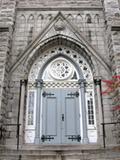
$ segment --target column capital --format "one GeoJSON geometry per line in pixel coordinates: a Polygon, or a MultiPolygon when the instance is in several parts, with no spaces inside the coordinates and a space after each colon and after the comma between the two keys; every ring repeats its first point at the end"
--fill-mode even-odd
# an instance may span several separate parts
{"type": "Polygon", "coordinates": [[[81,87],[85,87],[86,85],[86,80],[84,79],[80,79],[79,78],[78,83],[80,86],[81,87]]]}
{"type": "Polygon", "coordinates": [[[43,86],[43,80],[41,79],[36,79],[35,84],[36,87],[38,87],[42,88],[43,86]]]}
{"type": "Polygon", "coordinates": [[[27,79],[23,79],[21,80],[20,81],[21,86],[22,85],[26,85],[28,81],[27,79]]]}
{"type": "Polygon", "coordinates": [[[101,83],[101,79],[94,79],[94,83],[97,87],[98,84],[100,87],[101,83]]]}

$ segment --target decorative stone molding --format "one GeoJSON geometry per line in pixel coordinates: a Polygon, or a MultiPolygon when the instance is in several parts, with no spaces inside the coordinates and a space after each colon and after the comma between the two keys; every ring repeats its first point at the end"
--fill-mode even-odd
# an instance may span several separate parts
{"type": "Polygon", "coordinates": [[[39,87],[42,88],[44,83],[43,84],[43,80],[41,79],[36,79],[35,83],[35,87],[39,87]]]}
{"type": "Polygon", "coordinates": [[[61,31],[65,30],[65,26],[63,21],[60,19],[55,23],[54,28],[56,31],[61,31]]]}
{"type": "MultiPolygon", "coordinates": [[[[82,34],[75,28],[74,27],[72,24],[68,23],[67,19],[61,14],[63,13],[58,13],[50,23],[45,27],[43,31],[36,40],[33,41],[18,58],[18,59],[11,69],[11,72],[13,72],[17,67],[23,60],[23,59],[27,57],[27,61],[29,65],[30,64],[33,62],[28,62],[38,55],[38,51],[40,55],[41,50],[42,52],[49,47],[57,45],[64,43],[64,40],[68,42],[65,42],[65,45],[71,45],[72,48],[75,44],[76,44],[75,48],[77,49],[80,47],[83,52],[83,56],[89,55],[88,61],[89,60],[91,59],[90,56],[93,57],[100,62],[109,73],[110,71],[109,65],[105,62],[105,61],[95,49],[94,47],[90,45],[90,44],[82,34]],[[66,27],[62,32],[65,31],[65,32],[61,34],[64,34],[64,36],[57,33],[57,36],[54,28],[55,25],[54,25],[59,19],[64,20],[66,27]],[[69,44],[70,43],[72,44],[69,44]]],[[[62,26],[61,24],[60,26],[62,26]]]]}
{"type": "Polygon", "coordinates": [[[72,60],[73,58],[73,61],[75,61],[81,69],[83,73],[85,79],[92,80],[92,74],[89,64],[88,66],[88,62],[80,55],[76,52],[67,47],[62,46],[58,46],[58,47],[53,48],[47,52],[43,53],[43,55],[42,55],[36,60],[31,69],[29,76],[28,80],[29,78],[29,82],[30,81],[34,82],[38,77],[35,76],[39,76],[39,72],[41,67],[46,64],[48,60],[52,57],[53,57],[54,60],[54,56],[55,56],[59,55],[57,56],[60,57],[63,55],[64,58],[64,55],[69,55],[72,60]],[[62,52],[61,56],[58,54],[59,50],[59,49],[63,50],[60,52],[62,52]]]}

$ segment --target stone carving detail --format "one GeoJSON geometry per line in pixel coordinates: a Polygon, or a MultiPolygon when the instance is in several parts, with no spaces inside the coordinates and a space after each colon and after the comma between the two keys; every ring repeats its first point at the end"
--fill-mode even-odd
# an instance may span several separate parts
{"type": "Polygon", "coordinates": [[[78,65],[81,69],[85,80],[86,79],[89,80],[87,81],[92,80],[92,74],[91,70],[89,66],[83,57],[78,53],[66,47],[65,48],[63,47],[58,46],[58,47],[53,48],[47,52],[43,53],[43,55],[41,55],[33,65],[32,67],[28,78],[29,82],[35,82],[35,79],[38,79],[38,77],[40,69],[49,59],[50,58],[53,56],[54,56],[60,52],[65,55],[69,55],[78,65]]]}
{"type": "MultiPolygon", "coordinates": [[[[35,84],[36,80],[37,79],[42,78],[43,80],[43,86],[41,87],[50,88],[80,88],[80,86],[78,82],[79,77],[80,78],[78,74],[77,69],[71,62],[73,60],[78,66],[81,70],[86,81],[86,86],[85,84],[86,90],[86,99],[87,99],[86,103],[90,113],[88,115],[88,123],[89,121],[88,127],[94,127],[94,115],[93,100],[94,102],[93,95],[95,95],[90,93],[94,93],[93,90],[93,78],[91,70],[88,64],[84,58],[78,53],[71,49],[67,47],[62,46],[58,46],[53,48],[45,52],[36,60],[31,69],[28,79],[28,92],[33,89],[34,90],[36,90],[37,89],[35,84]],[[42,75],[40,76],[39,76],[41,68],[43,68],[44,64],[45,66],[45,70],[44,70],[42,75]],[[48,60],[57,55],[61,55],[55,59],[53,58],[54,59],[50,61],[48,60]],[[71,61],[70,62],[66,57],[65,59],[65,55],[70,57],[71,59],[71,61]]],[[[28,123],[27,125],[26,135],[25,139],[26,143],[34,143],[33,140],[35,137],[35,127],[33,124],[33,132],[31,132],[31,127],[30,129],[28,123]]],[[[30,107],[30,109],[32,109],[31,104],[32,106],[32,102],[29,101],[30,105],[27,107],[30,107]]],[[[28,119],[32,120],[33,119],[32,117],[28,117],[28,119]]],[[[33,102],[36,103],[36,100],[33,102]]],[[[31,112],[30,113],[30,115],[32,115],[31,112]]],[[[31,111],[33,112],[34,111],[30,110],[31,111]]]]}
{"type": "Polygon", "coordinates": [[[35,22],[34,17],[33,15],[30,15],[28,19],[27,30],[28,28],[28,34],[27,32],[28,36],[27,34],[28,38],[28,45],[32,40],[33,36],[34,26],[35,22]]]}
{"type": "Polygon", "coordinates": [[[41,13],[37,18],[36,29],[37,32],[40,32],[43,27],[44,23],[43,25],[44,21],[44,17],[41,13]]]}
{"type": "Polygon", "coordinates": [[[79,84],[77,82],[73,81],[72,82],[70,81],[66,82],[45,82],[43,86],[43,87],[48,88],[72,88],[70,87],[75,88],[79,87],[79,84]]]}
{"type": "Polygon", "coordinates": [[[90,14],[87,14],[86,17],[86,23],[92,23],[92,19],[90,14]]]}
{"type": "Polygon", "coordinates": [[[70,63],[64,59],[60,58],[62,59],[58,59],[54,61],[53,61],[50,67],[50,73],[52,77],[58,80],[62,80],[66,79],[70,77],[70,74],[71,76],[73,72],[71,71],[73,71],[72,67],[70,63]]]}
{"type": "Polygon", "coordinates": [[[54,26],[54,29],[57,31],[63,31],[65,28],[65,26],[62,20],[58,20],[54,26]]]}

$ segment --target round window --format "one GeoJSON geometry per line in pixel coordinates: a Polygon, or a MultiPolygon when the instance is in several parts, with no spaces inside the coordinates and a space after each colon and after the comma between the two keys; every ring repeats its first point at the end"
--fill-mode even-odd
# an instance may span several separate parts
{"type": "Polygon", "coordinates": [[[57,59],[52,62],[50,66],[50,74],[54,79],[61,80],[67,79],[71,77],[73,73],[73,69],[70,63],[66,60],[62,58],[58,59],[57,59]]]}

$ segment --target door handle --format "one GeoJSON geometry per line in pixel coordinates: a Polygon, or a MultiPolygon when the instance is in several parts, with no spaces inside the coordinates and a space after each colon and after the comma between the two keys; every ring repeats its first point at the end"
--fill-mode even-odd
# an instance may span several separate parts
{"type": "Polygon", "coordinates": [[[62,121],[64,121],[64,114],[62,114],[62,121]]]}

